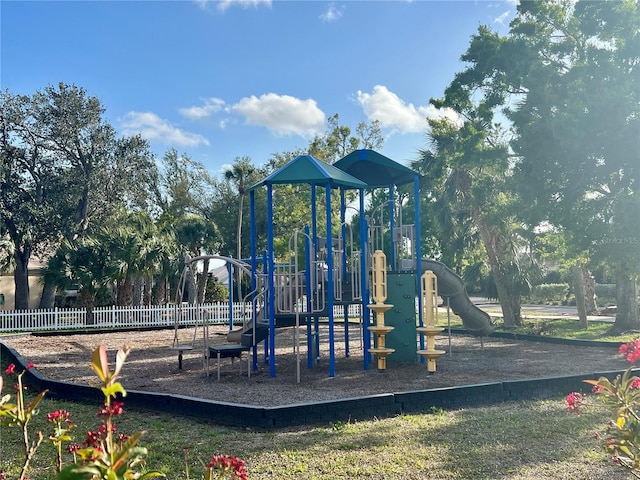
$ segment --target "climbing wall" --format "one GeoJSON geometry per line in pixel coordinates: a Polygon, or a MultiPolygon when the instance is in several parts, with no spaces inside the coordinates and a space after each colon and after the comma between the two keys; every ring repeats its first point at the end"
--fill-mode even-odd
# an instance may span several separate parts
{"type": "Polygon", "coordinates": [[[401,361],[416,361],[417,355],[416,325],[417,321],[416,300],[416,275],[412,273],[406,273],[388,272],[387,277],[387,303],[394,306],[385,315],[385,324],[395,328],[386,335],[386,346],[396,351],[388,357],[388,362],[401,361]]]}

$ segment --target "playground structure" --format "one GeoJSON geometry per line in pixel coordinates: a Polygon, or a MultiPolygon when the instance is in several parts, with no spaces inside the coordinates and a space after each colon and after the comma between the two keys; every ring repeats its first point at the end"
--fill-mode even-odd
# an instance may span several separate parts
{"type": "MultiPolygon", "coordinates": [[[[360,340],[363,346],[363,369],[367,370],[372,362],[372,355],[377,357],[379,371],[386,369],[387,357],[393,361],[414,361],[425,355],[417,353],[435,349],[424,343],[433,341],[424,324],[423,295],[419,295],[422,271],[432,270],[440,285],[440,295],[450,301],[455,313],[460,315],[466,328],[474,335],[487,335],[491,330],[490,317],[470,302],[461,279],[443,264],[420,258],[419,174],[372,150],[356,150],[331,166],[309,155],[300,156],[249,188],[251,227],[251,256],[244,260],[223,259],[232,267],[249,277],[251,289],[241,300],[245,306],[237,322],[231,321],[227,348],[215,351],[205,343],[205,361],[216,356],[219,366],[220,356],[241,357],[243,352],[250,352],[253,368],[257,369],[260,345],[264,345],[264,362],[268,364],[270,376],[276,376],[276,328],[294,327],[298,382],[302,357],[301,327],[306,327],[306,366],[311,369],[318,363],[320,318],[328,330],[328,355],[329,377],[335,376],[335,332],[342,316],[346,356],[349,356],[349,306],[359,306],[360,340]],[[309,196],[310,216],[307,225],[292,233],[289,239],[287,253],[277,252],[274,243],[274,196],[281,185],[304,185],[309,196]],[[256,226],[256,192],[266,188],[268,228],[264,250],[259,253],[256,226]],[[395,197],[397,187],[413,183],[414,211],[412,224],[403,223],[401,203],[395,197]],[[367,216],[365,208],[365,196],[377,189],[386,189],[387,199],[367,216]],[[349,208],[357,211],[357,236],[352,230],[347,214],[349,208]],[[372,312],[377,322],[372,324],[372,312]],[[319,205],[325,210],[318,214],[319,205]]],[[[186,268],[205,258],[224,259],[213,255],[187,259],[186,268]]],[[[231,306],[235,288],[229,284],[231,306]]],[[[175,339],[176,349],[181,344],[175,339]]]]}
{"type": "Polygon", "coordinates": [[[384,316],[385,312],[393,307],[393,305],[383,303],[387,300],[386,261],[386,257],[381,250],[376,250],[373,255],[371,272],[372,276],[372,297],[375,303],[368,306],[370,310],[375,311],[376,322],[375,326],[369,326],[367,329],[376,335],[376,346],[368,349],[369,353],[374,354],[377,358],[378,370],[382,371],[386,369],[386,357],[396,350],[385,347],[385,336],[395,328],[391,326],[385,325],[384,316]]]}
{"type": "Polygon", "coordinates": [[[444,327],[436,327],[438,311],[438,299],[437,278],[431,270],[426,270],[421,277],[421,292],[424,326],[417,327],[417,332],[424,335],[427,339],[426,348],[418,351],[418,355],[427,359],[427,371],[430,373],[436,373],[436,360],[447,352],[435,349],[435,337],[444,331],[444,327]]]}

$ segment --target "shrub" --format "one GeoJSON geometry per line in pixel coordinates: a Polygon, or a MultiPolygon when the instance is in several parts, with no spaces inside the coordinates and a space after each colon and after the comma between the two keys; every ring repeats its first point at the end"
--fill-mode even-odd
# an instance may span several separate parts
{"type": "MultiPolygon", "coordinates": [[[[605,377],[601,377],[597,380],[584,380],[593,386],[592,392],[611,413],[611,420],[608,424],[605,431],[605,442],[604,446],[611,455],[614,462],[619,465],[628,469],[636,478],[640,478],[640,378],[634,375],[633,365],[612,381],[605,377]]],[[[589,395],[576,392],[572,392],[567,397],[568,411],[579,414],[583,408],[589,405],[589,395]]],[[[618,351],[627,361],[634,363],[640,359],[640,338],[622,345],[618,351]]]]}
{"type": "Polygon", "coordinates": [[[569,292],[569,285],[565,283],[561,283],[557,284],[542,284],[534,286],[528,299],[533,303],[543,304],[556,303],[560,303],[566,300],[566,298],[569,292]]]}
{"type": "Polygon", "coordinates": [[[608,304],[616,304],[616,284],[596,284],[596,295],[597,301],[600,306],[605,306],[608,304]]]}

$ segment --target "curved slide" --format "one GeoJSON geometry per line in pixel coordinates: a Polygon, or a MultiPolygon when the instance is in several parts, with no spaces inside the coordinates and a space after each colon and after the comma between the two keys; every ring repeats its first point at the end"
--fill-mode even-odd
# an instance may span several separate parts
{"type": "Polygon", "coordinates": [[[464,327],[472,334],[478,336],[488,336],[493,330],[489,315],[472,303],[467,293],[461,278],[444,264],[435,260],[422,259],[421,264],[421,272],[429,270],[433,272],[436,276],[438,281],[438,292],[439,296],[449,299],[449,303],[454,313],[462,318],[464,327]]]}

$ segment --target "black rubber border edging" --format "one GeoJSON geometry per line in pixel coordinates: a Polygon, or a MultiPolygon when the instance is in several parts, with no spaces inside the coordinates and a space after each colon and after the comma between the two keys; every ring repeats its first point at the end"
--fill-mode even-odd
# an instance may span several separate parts
{"type": "MultiPolygon", "coordinates": [[[[207,400],[182,395],[128,390],[126,400],[130,406],[179,415],[205,419],[219,425],[249,428],[272,429],[389,417],[407,413],[427,413],[436,408],[444,409],[492,405],[508,401],[549,398],[575,391],[585,392],[591,390],[584,380],[602,377],[613,378],[623,371],[605,371],[578,375],[519,380],[424,390],[389,393],[336,400],[271,407],[259,406],[207,400]]],[[[48,397],[74,401],[103,403],[102,393],[94,387],[49,379],[41,374],[35,367],[25,373],[25,381],[36,390],[48,389],[48,397]]],[[[12,348],[0,340],[0,354],[20,368],[25,369],[28,363],[12,348]]],[[[550,337],[511,335],[502,338],[542,341],[550,340],[550,337]]],[[[618,347],[618,343],[605,342],[590,342],[586,345],[618,347]]],[[[575,341],[564,341],[554,343],[575,344],[575,341]]],[[[503,334],[491,334],[497,337],[503,334]]]]}

